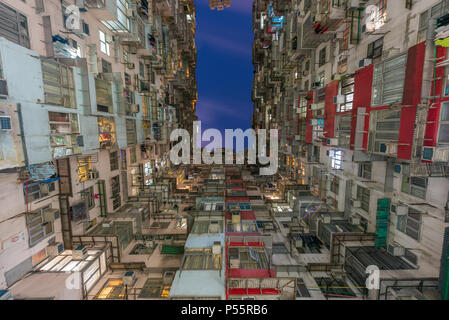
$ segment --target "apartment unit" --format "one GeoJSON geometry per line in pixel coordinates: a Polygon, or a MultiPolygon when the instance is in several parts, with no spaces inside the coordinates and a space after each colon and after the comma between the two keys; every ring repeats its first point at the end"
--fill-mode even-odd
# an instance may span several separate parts
{"type": "Polygon", "coordinates": [[[231,5],[231,0],[209,0],[209,5],[211,10],[217,9],[219,11],[223,10],[226,7],[230,7],[231,5]]]}
{"type": "MultiPolygon", "coordinates": [[[[447,113],[449,106],[447,48],[449,1],[404,1],[382,0],[357,1],[309,0],[255,0],[253,4],[253,50],[254,78],[252,95],[254,106],[252,124],[254,129],[279,129],[279,171],[284,178],[307,187],[311,194],[289,193],[297,204],[293,211],[301,210],[299,202],[305,204],[296,222],[305,229],[292,238],[304,240],[302,232],[317,236],[331,256],[327,263],[333,265],[358,286],[364,286],[366,266],[375,265],[381,269],[381,290],[370,290],[369,296],[373,298],[402,297],[422,298],[422,290],[417,293],[416,285],[437,289],[440,298],[448,299],[449,187],[447,113]],[[322,237],[332,234],[333,244],[322,237]],[[407,286],[414,287],[404,294],[407,286]],[[312,195],[313,203],[306,203],[312,195]]],[[[285,201],[289,200],[285,191],[278,196],[285,201]]]]}
{"type": "MultiPolygon", "coordinates": [[[[89,242],[89,255],[97,256],[98,251],[111,249],[97,248],[93,234],[107,247],[108,236],[119,237],[112,249],[113,263],[121,254],[125,257],[136,239],[149,232],[148,216],[157,212],[168,202],[168,194],[173,189],[173,179],[167,172],[171,165],[168,156],[171,145],[169,138],[173,128],[184,128],[191,131],[197,97],[195,73],[196,63],[195,30],[196,12],[194,0],[166,1],[141,0],[49,1],[28,1],[2,0],[0,4],[0,214],[0,289],[9,288],[29,272],[47,260],[89,242]],[[92,238],[83,244],[83,236],[92,238]]],[[[87,298],[87,292],[106,271],[102,266],[92,282],[78,296],[87,298]]],[[[176,235],[187,231],[174,227],[176,235]]]]}

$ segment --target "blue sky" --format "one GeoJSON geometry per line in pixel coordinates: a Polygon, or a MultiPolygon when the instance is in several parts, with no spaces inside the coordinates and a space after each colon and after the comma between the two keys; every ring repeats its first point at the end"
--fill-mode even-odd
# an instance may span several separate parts
{"type": "Polygon", "coordinates": [[[197,72],[198,92],[197,114],[202,123],[202,130],[209,128],[215,128],[221,131],[224,138],[224,129],[233,129],[240,128],[245,130],[251,127],[251,118],[253,109],[251,99],[251,90],[253,77],[252,56],[252,44],[253,40],[252,27],[252,0],[231,0],[231,7],[220,11],[209,9],[208,0],[195,0],[197,9],[196,13],[197,25],[196,41],[198,52],[197,72]]]}

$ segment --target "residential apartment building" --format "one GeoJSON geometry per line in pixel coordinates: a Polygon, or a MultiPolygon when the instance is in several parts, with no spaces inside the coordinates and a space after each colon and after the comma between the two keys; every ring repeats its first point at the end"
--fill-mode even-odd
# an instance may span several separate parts
{"type": "MultiPolygon", "coordinates": [[[[191,131],[197,98],[195,72],[196,65],[195,28],[196,10],[193,0],[156,1],[152,0],[36,1],[1,0],[0,8],[0,208],[0,290],[10,287],[45,259],[75,248],[80,244],[74,244],[76,236],[94,233],[115,216],[120,217],[117,228],[128,231],[128,225],[123,226],[130,201],[139,201],[141,197],[147,197],[145,208],[154,213],[167,200],[172,181],[160,178],[171,165],[168,157],[171,131],[176,128],[184,128],[191,131]]],[[[104,248],[88,251],[92,257],[98,257],[104,248]]],[[[123,245],[130,243],[121,233],[120,240],[123,245]]],[[[143,232],[135,230],[135,216],[133,234],[143,232]]],[[[86,287],[82,296],[86,298],[86,287]]]]}
{"type": "MultiPolygon", "coordinates": [[[[303,214],[299,216],[300,224],[322,241],[330,231],[339,248],[329,263],[343,267],[346,273],[359,287],[365,284],[365,268],[372,264],[380,267],[383,284],[397,282],[397,291],[420,282],[438,288],[443,298],[448,299],[449,185],[449,137],[447,129],[448,91],[447,37],[449,10],[449,1],[404,1],[382,0],[359,1],[307,0],[255,0],[253,4],[253,56],[254,72],[253,93],[254,111],[252,123],[254,129],[279,129],[279,169],[283,176],[307,187],[315,197],[316,208],[310,216],[310,211],[301,209],[301,203],[307,204],[307,196],[289,191],[292,201],[303,214]],[[349,222],[347,227],[335,227],[343,221],[349,222]],[[374,258],[365,260],[367,252],[374,258]],[[347,249],[340,252],[341,244],[347,249]],[[385,262],[387,258],[395,263],[385,262]]],[[[387,295],[384,285],[378,293],[369,292],[374,297],[384,299],[387,295]]],[[[280,197],[288,201],[285,191],[280,197]]]]}

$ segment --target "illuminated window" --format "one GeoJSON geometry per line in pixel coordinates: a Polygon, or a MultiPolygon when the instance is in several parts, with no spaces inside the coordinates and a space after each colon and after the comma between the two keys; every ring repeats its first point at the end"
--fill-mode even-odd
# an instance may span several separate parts
{"type": "Polygon", "coordinates": [[[438,143],[443,144],[449,144],[449,103],[447,102],[446,102],[441,105],[441,113],[440,117],[439,126],[438,143]]]}
{"type": "Polygon", "coordinates": [[[106,39],[106,35],[103,31],[99,30],[100,48],[101,52],[109,56],[110,54],[110,50],[109,43],[107,43],[106,39]]]}
{"type": "Polygon", "coordinates": [[[337,150],[333,149],[335,150],[329,150],[329,156],[331,159],[331,166],[333,169],[340,170],[342,169],[343,157],[343,151],[341,150],[337,150]]]}

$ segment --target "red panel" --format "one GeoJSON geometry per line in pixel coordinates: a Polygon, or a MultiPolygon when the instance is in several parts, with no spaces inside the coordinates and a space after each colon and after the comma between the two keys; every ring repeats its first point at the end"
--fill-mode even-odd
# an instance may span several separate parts
{"type": "Polygon", "coordinates": [[[423,42],[409,49],[407,61],[406,76],[404,87],[403,106],[404,104],[401,114],[398,151],[397,156],[398,159],[402,159],[409,160],[411,157],[415,127],[417,106],[420,102],[421,98],[425,52],[426,47],[424,42],[423,42]]]}
{"type": "Polygon", "coordinates": [[[244,289],[228,289],[228,295],[235,295],[242,296],[249,295],[253,296],[258,295],[277,295],[281,294],[281,290],[277,290],[273,288],[266,288],[262,289],[254,288],[249,288],[248,290],[244,289]]]}
{"type": "MultiPolygon", "coordinates": [[[[240,211],[240,214],[241,220],[256,220],[256,217],[254,211],[240,211]]],[[[232,217],[230,212],[229,211],[224,215],[226,215],[226,219],[231,219],[232,217]]]]}
{"type": "Polygon", "coordinates": [[[312,143],[313,135],[313,127],[310,122],[313,116],[313,112],[314,111],[310,110],[310,106],[313,102],[313,91],[312,91],[308,93],[308,98],[310,98],[307,103],[307,110],[306,133],[305,142],[308,143],[312,143]]]}
{"type": "Polygon", "coordinates": [[[266,269],[230,269],[229,272],[229,277],[244,278],[265,278],[276,277],[275,272],[273,269],[268,270],[266,269]]]}
{"type": "MultiPolygon", "coordinates": [[[[432,83],[430,96],[431,95],[432,97],[437,96],[432,101],[432,108],[428,109],[428,114],[425,137],[424,146],[436,146],[440,115],[441,102],[445,101],[449,101],[448,97],[439,98],[444,95],[444,87],[445,66],[436,68],[436,70],[435,93],[433,83],[432,83]]],[[[437,58],[441,58],[437,61],[442,61],[447,59],[446,48],[442,47],[437,47],[437,58]]]]}
{"type": "Polygon", "coordinates": [[[326,89],[325,102],[325,111],[324,126],[325,138],[335,138],[335,126],[336,106],[333,102],[333,98],[338,94],[338,89],[339,81],[338,80],[331,82],[327,85],[326,89]]]}
{"type": "MultiPolygon", "coordinates": [[[[372,89],[373,76],[374,66],[372,65],[367,66],[367,67],[360,69],[355,72],[355,76],[353,110],[352,109],[353,116],[352,120],[351,141],[350,139],[351,146],[351,150],[354,150],[355,136],[356,132],[357,110],[359,107],[363,107],[367,108],[367,113],[369,113],[369,109],[371,105],[372,89]]],[[[364,142],[363,147],[367,149],[368,138],[368,134],[364,134],[364,142]]],[[[368,131],[369,127],[369,116],[366,116],[366,122],[365,131],[368,131]]]]}

